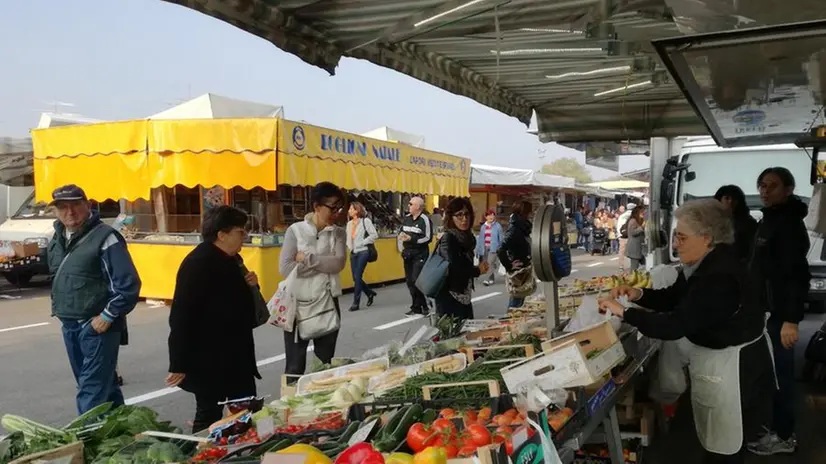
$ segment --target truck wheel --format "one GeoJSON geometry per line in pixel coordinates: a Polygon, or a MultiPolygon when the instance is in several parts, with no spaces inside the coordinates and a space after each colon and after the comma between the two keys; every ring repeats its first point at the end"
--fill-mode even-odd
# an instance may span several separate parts
{"type": "Polygon", "coordinates": [[[826,313],[826,302],[822,301],[808,301],[808,312],[812,313],[821,314],[826,313]]]}
{"type": "Polygon", "coordinates": [[[25,286],[32,280],[33,274],[26,272],[9,272],[2,274],[5,278],[10,284],[18,286],[25,286]]]}

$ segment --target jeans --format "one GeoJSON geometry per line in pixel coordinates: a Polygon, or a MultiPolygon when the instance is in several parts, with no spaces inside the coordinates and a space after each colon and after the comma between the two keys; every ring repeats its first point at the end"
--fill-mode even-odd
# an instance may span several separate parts
{"type": "Polygon", "coordinates": [[[611,240],[611,253],[617,254],[618,252],[619,254],[619,241],[618,239],[615,239],[611,240]]]}
{"type": "Polygon", "coordinates": [[[254,377],[249,377],[249,383],[246,387],[234,392],[230,392],[225,396],[217,396],[198,394],[195,395],[196,401],[196,411],[193,423],[193,435],[206,429],[211,425],[221,419],[222,419],[224,406],[217,404],[220,402],[252,396],[256,396],[257,392],[254,377]]]}
{"type": "Polygon", "coordinates": [[[576,246],[578,247],[583,245],[584,243],[584,236],[583,236],[581,231],[581,227],[578,227],[577,230],[577,235],[576,246]]]}
{"type": "Polygon", "coordinates": [[[508,307],[511,308],[520,308],[524,305],[525,297],[515,297],[511,296],[509,300],[508,307]]]}
{"type": "MultiPolygon", "coordinates": [[[[296,337],[295,332],[288,332],[284,331],[285,363],[285,374],[295,376],[299,376],[305,374],[307,359],[307,351],[310,340],[306,340],[296,337]]],[[[334,331],[334,332],[312,340],[314,345],[314,354],[323,364],[330,364],[335,352],[339,330],[334,331]]],[[[340,313],[340,308],[338,298],[334,298],[335,310],[340,313]]],[[[293,378],[292,381],[297,380],[293,378]]]]}
{"type": "Polygon", "coordinates": [[[403,254],[406,283],[412,298],[411,310],[415,313],[420,314],[426,314],[428,310],[427,302],[424,294],[414,285],[425,264],[429,255],[427,248],[422,250],[404,250],[403,254]]]}
{"type": "Polygon", "coordinates": [[[767,329],[773,345],[775,368],[779,389],[775,391],[773,402],[771,430],[775,432],[780,439],[787,440],[793,435],[795,426],[794,393],[795,388],[794,349],[786,349],[782,344],[780,334],[783,322],[770,319],[767,325],[767,329]]]}
{"type": "Polygon", "coordinates": [[[487,276],[480,276],[484,282],[494,283],[496,274],[498,271],[499,260],[497,254],[492,252],[488,249],[486,249],[484,256],[480,257],[480,262],[487,262],[489,269],[487,276]]]}
{"type": "Polygon", "coordinates": [[[351,253],[350,260],[352,274],[354,282],[354,293],[352,306],[356,308],[360,307],[360,300],[362,293],[363,293],[369,297],[375,295],[375,292],[369,288],[368,284],[363,279],[363,274],[368,264],[369,252],[365,250],[357,253],[351,253]]]}
{"type": "Polygon", "coordinates": [[[116,407],[124,404],[124,398],[120,388],[117,383],[116,372],[118,356],[122,335],[121,330],[116,330],[117,322],[106,332],[99,334],[92,327],[90,321],[83,322],[71,320],[62,320],[62,333],[70,365],[77,383],[76,404],[79,415],[103,403],[110,402],[116,407]]]}

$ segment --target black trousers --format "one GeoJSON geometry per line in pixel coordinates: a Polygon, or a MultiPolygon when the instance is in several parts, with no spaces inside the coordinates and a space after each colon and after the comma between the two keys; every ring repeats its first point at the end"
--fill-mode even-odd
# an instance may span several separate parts
{"type": "MultiPolygon", "coordinates": [[[[224,394],[208,393],[195,394],[196,402],[196,411],[192,429],[194,434],[206,429],[211,425],[221,419],[222,420],[224,407],[218,403],[223,401],[257,395],[257,391],[254,377],[250,377],[248,381],[238,385],[231,391],[225,392],[224,394]]],[[[240,379],[233,380],[240,383],[240,379]]]]}
{"type": "Polygon", "coordinates": [[[409,249],[403,251],[404,268],[406,281],[412,300],[411,309],[414,313],[422,314],[427,313],[427,302],[424,294],[414,285],[421,272],[429,255],[428,249],[418,250],[409,249]]]}
{"type": "Polygon", "coordinates": [[[773,345],[776,375],[779,388],[774,394],[773,400],[772,417],[769,429],[776,433],[782,440],[788,440],[795,433],[795,348],[787,349],[783,346],[780,335],[783,322],[770,319],[767,325],[767,329],[773,345]]]}
{"type": "MultiPolygon", "coordinates": [[[[307,350],[310,340],[306,340],[296,337],[295,332],[288,332],[284,331],[285,363],[285,374],[296,376],[305,374],[307,359],[307,350]]],[[[317,358],[322,362],[326,364],[330,363],[334,355],[339,331],[338,330],[331,333],[312,340],[314,345],[314,352],[317,358]]],[[[334,298],[334,303],[336,311],[340,314],[339,298],[334,298]]],[[[292,378],[289,383],[293,383],[296,379],[292,378]]]]}

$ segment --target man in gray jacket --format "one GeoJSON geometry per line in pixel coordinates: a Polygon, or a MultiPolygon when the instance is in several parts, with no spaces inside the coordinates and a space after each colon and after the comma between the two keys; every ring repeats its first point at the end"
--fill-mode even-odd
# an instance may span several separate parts
{"type": "Polygon", "coordinates": [[[51,205],[56,207],[58,220],[54,223],[55,233],[48,246],[48,263],[52,279],[52,314],[60,319],[69,361],[78,386],[76,397],[78,415],[106,402],[112,402],[116,406],[124,404],[124,399],[116,378],[116,369],[122,333],[125,328],[125,317],[137,304],[141,283],[123,237],[111,227],[101,222],[99,215],[91,210],[91,206],[83,190],[77,186],[69,184],[53,191],[51,205]]]}

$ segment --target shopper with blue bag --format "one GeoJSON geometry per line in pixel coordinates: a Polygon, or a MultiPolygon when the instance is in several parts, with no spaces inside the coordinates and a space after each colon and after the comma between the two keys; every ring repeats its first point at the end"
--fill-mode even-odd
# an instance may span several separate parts
{"type": "Polygon", "coordinates": [[[415,284],[426,296],[435,298],[437,314],[450,316],[462,319],[474,319],[471,297],[474,286],[474,280],[489,270],[488,262],[483,261],[478,266],[474,265],[476,241],[471,227],[475,220],[472,206],[469,200],[462,198],[455,198],[449,202],[445,211],[444,224],[444,233],[437,243],[436,248],[426,263],[415,284]]]}

